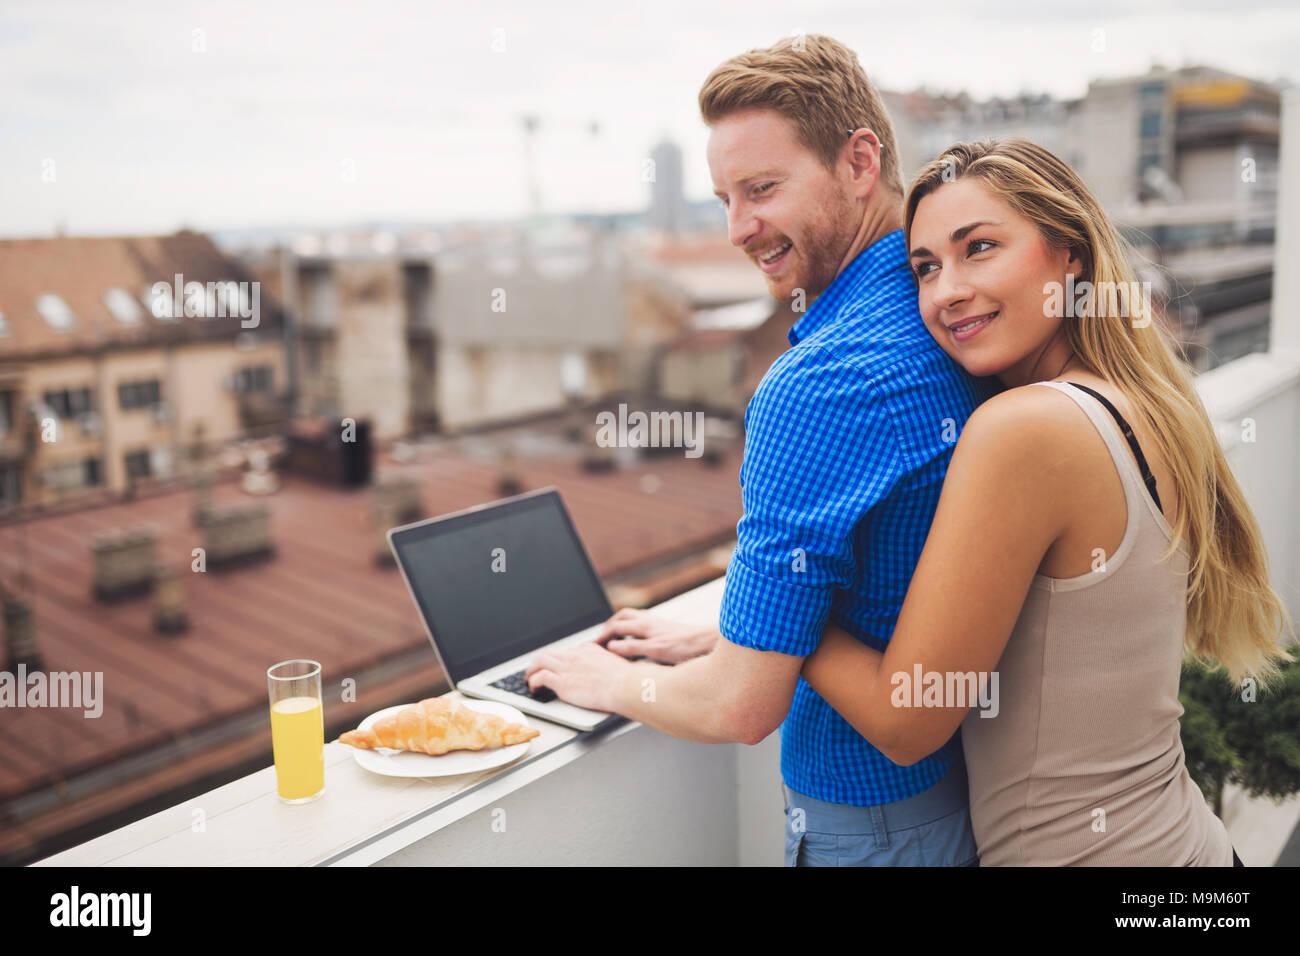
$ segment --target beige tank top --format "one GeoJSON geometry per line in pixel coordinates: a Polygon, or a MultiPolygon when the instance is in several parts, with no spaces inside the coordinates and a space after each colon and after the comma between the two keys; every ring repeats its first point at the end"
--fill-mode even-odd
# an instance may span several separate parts
{"type": "Polygon", "coordinates": [[[1117,553],[1098,557],[1097,569],[1066,580],[1036,575],[998,666],[998,713],[989,718],[973,707],[960,726],[970,788],[970,814],[982,865],[1232,866],[1232,849],[1228,834],[1186,769],[1180,735],[1178,695],[1186,618],[1188,552],[1185,543],[1162,565],[1159,560],[1173,539],[1172,529],[1147,493],[1135,461],[1113,418],[1095,398],[1069,384],[1043,381],[1077,402],[1103,436],[1122,481],[1127,507],[1127,527],[1117,553]]]}

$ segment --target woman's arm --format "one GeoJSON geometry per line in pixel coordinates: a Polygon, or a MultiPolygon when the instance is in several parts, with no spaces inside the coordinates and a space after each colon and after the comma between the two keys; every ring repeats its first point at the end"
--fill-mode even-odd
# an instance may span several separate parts
{"type": "Polygon", "coordinates": [[[886,651],[875,651],[835,624],[829,625],[817,650],[804,661],[801,677],[860,733],[895,763],[909,765],[934,752],[951,738],[977,696],[947,693],[982,685],[998,663],[1043,556],[1064,530],[1079,477],[1077,453],[1072,455],[1069,420],[1060,414],[1060,407],[1027,389],[1015,389],[990,398],[968,419],[949,465],[936,513],[886,651]],[[943,694],[935,700],[931,675],[937,675],[943,694]]]}

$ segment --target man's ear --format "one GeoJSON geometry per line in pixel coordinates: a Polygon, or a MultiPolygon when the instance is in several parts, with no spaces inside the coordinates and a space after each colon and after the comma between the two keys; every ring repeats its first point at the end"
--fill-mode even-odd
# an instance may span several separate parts
{"type": "MultiPolygon", "coordinates": [[[[875,174],[872,184],[873,189],[878,185],[883,175],[883,150],[880,144],[879,138],[875,132],[868,127],[863,127],[867,135],[862,138],[875,150],[875,174]]],[[[849,161],[856,169],[858,164],[854,156],[854,151],[856,147],[856,134],[860,131],[855,131],[855,136],[851,137],[848,144],[849,152],[849,161]]]]}

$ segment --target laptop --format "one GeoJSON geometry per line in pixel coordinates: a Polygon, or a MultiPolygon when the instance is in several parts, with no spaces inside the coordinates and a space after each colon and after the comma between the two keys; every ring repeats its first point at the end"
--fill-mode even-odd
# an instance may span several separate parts
{"type": "Polygon", "coordinates": [[[407,587],[416,604],[435,653],[452,686],[466,696],[507,703],[521,711],[583,731],[598,729],[622,717],[561,702],[549,687],[530,694],[522,673],[540,651],[593,641],[614,610],[554,485],[387,530],[387,539],[407,587]]]}

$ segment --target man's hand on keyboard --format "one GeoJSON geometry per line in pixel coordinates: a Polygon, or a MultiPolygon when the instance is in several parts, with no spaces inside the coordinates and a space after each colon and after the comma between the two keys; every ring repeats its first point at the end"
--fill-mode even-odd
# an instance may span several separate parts
{"type": "Polygon", "coordinates": [[[674,664],[709,653],[713,648],[720,633],[712,628],[703,628],[666,619],[643,609],[624,608],[613,615],[604,623],[595,640],[613,653],[626,657],[642,656],[666,664],[674,664]]]}
{"type": "Polygon", "coordinates": [[[614,691],[617,681],[623,677],[631,663],[592,641],[545,652],[538,655],[524,672],[531,691],[543,686],[550,687],[563,700],[576,706],[605,711],[613,711],[614,691]]]}

